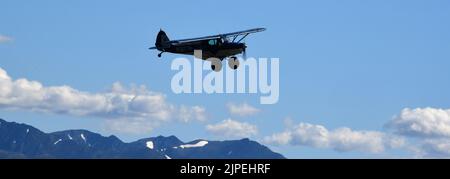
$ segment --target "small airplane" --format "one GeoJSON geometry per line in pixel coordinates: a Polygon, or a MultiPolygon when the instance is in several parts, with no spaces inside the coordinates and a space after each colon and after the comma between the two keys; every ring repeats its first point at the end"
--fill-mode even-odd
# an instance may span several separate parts
{"type": "Polygon", "coordinates": [[[221,71],[222,65],[222,61],[226,58],[228,58],[228,64],[231,69],[237,69],[239,66],[239,61],[235,55],[243,53],[244,60],[246,57],[246,44],[241,42],[244,39],[250,34],[265,31],[265,28],[256,28],[252,29],[230,33],[195,38],[176,40],[170,40],[164,31],[160,30],[156,38],[155,47],[148,48],[152,50],[156,49],[161,52],[158,55],[159,58],[165,52],[180,54],[190,55],[194,55],[194,50],[202,50],[202,57],[196,57],[205,60],[212,58],[211,63],[211,69],[217,72],[221,71]]]}

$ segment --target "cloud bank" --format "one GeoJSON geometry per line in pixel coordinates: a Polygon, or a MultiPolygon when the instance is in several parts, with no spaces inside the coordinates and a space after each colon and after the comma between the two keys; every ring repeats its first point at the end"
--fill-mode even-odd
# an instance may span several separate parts
{"type": "MultiPolygon", "coordinates": [[[[186,122],[197,121],[206,121],[208,116],[204,107],[196,106],[176,105],[168,102],[164,94],[148,90],[144,85],[127,87],[116,81],[108,91],[95,93],[81,91],[66,85],[56,86],[45,86],[41,83],[23,78],[13,80],[4,69],[0,68],[0,109],[11,109],[33,111],[47,113],[101,118],[106,119],[105,128],[115,132],[140,134],[149,132],[162,124],[172,121],[186,122]]],[[[306,146],[320,148],[327,148],[342,152],[353,151],[359,151],[373,153],[381,153],[388,149],[403,149],[413,151],[418,157],[450,157],[450,109],[432,108],[405,108],[385,124],[386,131],[355,130],[345,127],[329,130],[325,126],[306,123],[291,124],[286,130],[263,138],[263,142],[276,145],[283,145],[306,146]]],[[[205,127],[207,131],[219,136],[234,138],[252,137],[258,134],[257,126],[244,122],[240,122],[231,119],[227,119],[215,124],[210,124],[205,127]]],[[[257,114],[260,110],[245,103],[241,104],[231,104],[227,105],[230,114],[240,116],[248,116],[257,114]]]]}
{"type": "Polygon", "coordinates": [[[387,135],[381,132],[373,131],[355,131],[346,127],[336,129],[330,131],[323,126],[306,123],[300,123],[289,128],[283,132],[274,134],[263,139],[265,143],[280,145],[284,145],[288,144],[293,145],[307,146],[319,148],[330,148],[340,152],[355,151],[360,151],[374,153],[378,153],[383,152],[387,149],[400,147],[404,144],[404,140],[401,138],[387,135]]]}
{"type": "Polygon", "coordinates": [[[413,148],[419,156],[428,157],[450,157],[450,109],[445,109],[426,107],[428,108],[418,108],[414,109],[404,108],[401,112],[385,125],[386,128],[399,135],[413,139],[416,144],[413,148]]]}
{"type": "Polygon", "coordinates": [[[308,147],[332,149],[339,152],[358,151],[372,153],[380,153],[384,152],[388,149],[397,149],[411,152],[417,157],[433,158],[437,157],[442,158],[450,158],[450,109],[445,109],[426,107],[428,108],[414,108],[416,109],[405,108],[385,124],[386,131],[353,130],[347,127],[338,128],[333,130],[329,130],[325,126],[305,123],[294,124],[290,119],[289,124],[286,130],[263,138],[263,142],[268,144],[277,145],[308,146],[308,147]]]}
{"type": "Polygon", "coordinates": [[[223,136],[231,138],[243,138],[252,136],[257,135],[258,131],[256,126],[245,122],[241,122],[230,119],[226,119],[216,124],[210,124],[206,126],[206,130],[217,136],[223,136]]]}
{"type": "Polygon", "coordinates": [[[168,102],[164,94],[150,91],[144,86],[134,86],[127,88],[117,82],[113,84],[109,91],[100,93],[93,93],[81,91],[65,85],[61,86],[45,86],[39,82],[35,81],[31,81],[23,78],[14,80],[8,75],[6,71],[0,68],[0,108],[16,109],[58,114],[104,118],[108,121],[106,126],[110,129],[118,132],[135,133],[140,133],[147,132],[161,123],[170,121],[174,119],[180,119],[186,122],[194,120],[198,120],[202,121],[206,120],[205,108],[198,106],[184,106],[178,107],[168,102]]]}
{"type": "Polygon", "coordinates": [[[394,117],[386,126],[387,128],[391,129],[396,133],[400,135],[415,137],[450,137],[450,109],[438,109],[427,107],[429,108],[423,108],[411,109],[407,108],[403,109],[399,115],[394,117]]]}
{"type": "Polygon", "coordinates": [[[261,110],[246,103],[239,104],[229,103],[227,106],[229,113],[232,115],[244,117],[245,116],[249,116],[254,115],[260,112],[261,110]]]}

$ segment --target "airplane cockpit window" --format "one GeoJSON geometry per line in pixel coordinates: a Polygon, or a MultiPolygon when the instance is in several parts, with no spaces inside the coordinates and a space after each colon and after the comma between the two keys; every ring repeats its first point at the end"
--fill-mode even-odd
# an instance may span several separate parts
{"type": "Polygon", "coordinates": [[[209,40],[208,43],[208,44],[212,46],[212,45],[216,45],[217,44],[217,40],[215,39],[211,39],[213,40],[209,40]]]}

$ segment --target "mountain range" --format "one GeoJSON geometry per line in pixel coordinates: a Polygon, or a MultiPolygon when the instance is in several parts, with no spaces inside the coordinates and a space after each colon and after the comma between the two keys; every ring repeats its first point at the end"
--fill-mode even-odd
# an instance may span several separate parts
{"type": "Polygon", "coordinates": [[[93,159],[97,158],[116,159],[285,159],[283,155],[274,152],[265,146],[246,138],[240,140],[218,141],[212,141],[200,139],[185,143],[174,136],[165,137],[161,136],[141,139],[133,142],[127,143],[122,141],[114,135],[106,137],[96,133],[85,130],[68,130],[50,133],[45,133],[34,127],[29,125],[10,122],[0,119],[0,159],[11,158],[23,158],[77,159],[93,159]]]}

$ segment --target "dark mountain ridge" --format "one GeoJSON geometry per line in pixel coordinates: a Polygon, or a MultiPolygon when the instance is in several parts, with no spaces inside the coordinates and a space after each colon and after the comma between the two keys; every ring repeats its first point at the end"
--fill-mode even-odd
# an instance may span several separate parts
{"type": "Polygon", "coordinates": [[[29,125],[10,122],[0,119],[0,158],[69,158],[67,159],[92,158],[157,159],[241,159],[245,158],[250,159],[283,159],[284,157],[280,154],[273,152],[268,148],[254,141],[247,139],[223,141],[196,140],[185,143],[180,140],[175,136],[170,136],[166,137],[162,136],[141,139],[134,142],[126,143],[113,135],[107,137],[85,130],[68,130],[50,133],[45,133],[29,125]]]}

